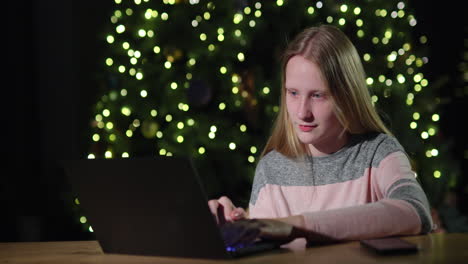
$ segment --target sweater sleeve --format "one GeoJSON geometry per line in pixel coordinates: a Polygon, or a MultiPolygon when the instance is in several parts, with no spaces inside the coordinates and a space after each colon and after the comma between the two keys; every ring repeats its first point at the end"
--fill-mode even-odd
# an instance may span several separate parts
{"type": "Polygon", "coordinates": [[[389,155],[382,160],[377,168],[372,168],[375,172],[376,182],[374,188],[378,188],[383,195],[383,199],[381,199],[376,202],[366,204],[330,210],[304,213],[305,224],[304,228],[318,234],[337,240],[355,240],[400,235],[411,235],[430,232],[432,229],[432,219],[430,213],[429,204],[424,192],[416,180],[410,166],[408,158],[403,152],[396,152],[389,155]]]}

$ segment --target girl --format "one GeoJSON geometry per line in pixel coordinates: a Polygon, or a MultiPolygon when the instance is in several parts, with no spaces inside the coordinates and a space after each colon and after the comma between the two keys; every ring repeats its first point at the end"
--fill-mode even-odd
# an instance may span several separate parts
{"type": "Polygon", "coordinates": [[[373,106],[366,84],[364,70],[357,51],[345,34],[335,27],[325,25],[305,29],[289,44],[283,56],[281,101],[280,110],[271,135],[266,145],[256,169],[249,207],[249,221],[244,209],[235,207],[228,197],[209,201],[210,210],[221,221],[235,222],[230,226],[239,229],[241,234],[231,243],[251,241],[260,238],[288,241],[298,238],[305,238],[307,242],[356,240],[389,236],[427,233],[432,230],[432,221],[428,202],[424,192],[416,180],[408,158],[403,148],[384,125],[373,106]]]}

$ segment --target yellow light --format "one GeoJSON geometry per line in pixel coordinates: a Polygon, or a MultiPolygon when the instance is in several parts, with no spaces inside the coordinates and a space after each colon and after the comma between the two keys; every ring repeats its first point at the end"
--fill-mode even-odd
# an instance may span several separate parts
{"type": "Polygon", "coordinates": [[[226,108],[226,104],[225,103],[221,103],[220,102],[219,107],[220,110],[224,110],[226,108]]]}
{"type": "Polygon", "coordinates": [[[438,150],[436,149],[432,149],[431,152],[432,156],[438,156],[438,150]]]}
{"type": "Polygon", "coordinates": [[[249,22],[249,26],[251,27],[255,27],[256,23],[254,20],[250,20],[249,22]]]}
{"type": "Polygon", "coordinates": [[[326,18],[326,20],[328,23],[332,23],[333,21],[333,17],[329,16],[326,18]]]}
{"type": "Polygon", "coordinates": [[[114,127],[113,123],[111,122],[107,122],[106,124],[106,128],[110,130],[114,127]]]}
{"type": "Polygon", "coordinates": [[[211,17],[210,13],[209,12],[205,12],[203,15],[203,16],[205,20],[209,20],[211,17]]]}
{"type": "Polygon", "coordinates": [[[245,59],[245,55],[241,52],[237,54],[237,57],[240,62],[243,62],[245,59]]]}
{"type": "Polygon", "coordinates": [[[402,84],[403,83],[407,80],[405,78],[402,74],[398,74],[397,77],[398,82],[402,84]]]}
{"type": "Polygon", "coordinates": [[[163,137],[163,133],[160,131],[156,132],[157,139],[158,138],[162,138],[163,137]]]}
{"type": "Polygon", "coordinates": [[[363,25],[364,24],[362,19],[358,19],[356,20],[356,24],[358,27],[362,27],[363,25]]]}
{"type": "Polygon", "coordinates": [[[341,25],[343,25],[347,22],[346,21],[344,18],[340,18],[338,22],[340,26],[341,25]]]}
{"type": "Polygon", "coordinates": [[[268,87],[264,87],[262,91],[263,91],[264,94],[269,94],[270,90],[270,88],[268,87]]]}
{"type": "Polygon", "coordinates": [[[122,66],[119,66],[118,70],[120,73],[124,73],[126,69],[125,66],[121,65],[122,66]]]}
{"type": "Polygon", "coordinates": [[[153,52],[157,54],[159,54],[161,50],[159,46],[154,46],[153,48],[153,52]]]}
{"type": "Polygon", "coordinates": [[[95,155],[93,154],[88,154],[87,159],[95,159],[95,155]]]}
{"type": "Polygon", "coordinates": [[[204,154],[206,150],[205,149],[204,147],[199,147],[198,149],[198,153],[202,155],[204,154]]]}
{"type": "Polygon", "coordinates": [[[424,131],[424,132],[421,133],[421,137],[422,139],[426,139],[430,136],[429,135],[428,133],[424,131]]]}
{"type": "Polygon", "coordinates": [[[234,150],[236,149],[236,144],[232,142],[229,144],[229,149],[234,150]]]}
{"type": "Polygon", "coordinates": [[[415,75],[414,75],[413,79],[415,83],[416,82],[417,83],[421,81],[422,79],[422,75],[423,74],[419,73],[415,75]]]}
{"type": "Polygon", "coordinates": [[[143,74],[140,72],[138,72],[135,77],[136,77],[137,80],[142,80],[143,78],[143,74]]]}
{"type": "Polygon", "coordinates": [[[172,115],[168,114],[167,114],[165,118],[165,119],[167,122],[171,122],[173,118],[172,119],[172,115]]]}
{"type": "Polygon", "coordinates": [[[233,83],[237,83],[240,82],[240,78],[239,75],[235,74],[233,74],[231,79],[233,83]]]}
{"type": "Polygon", "coordinates": [[[436,132],[437,131],[433,128],[429,128],[428,130],[428,134],[431,136],[434,136],[436,132]]]}
{"type": "Polygon", "coordinates": [[[123,25],[118,25],[116,28],[116,32],[120,34],[124,32],[125,32],[125,26],[123,25]]]}
{"type": "Polygon", "coordinates": [[[373,78],[369,77],[366,79],[366,83],[369,85],[372,85],[374,81],[373,78]]]}
{"type": "Polygon", "coordinates": [[[127,130],[126,132],[126,136],[129,137],[129,138],[133,136],[133,131],[131,130],[127,130]]]}
{"type": "Polygon", "coordinates": [[[255,154],[257,152],[257,148],[255,146],[251,146],[250,150],[252,154],[255,154]]]}
{"type": "Polygon", "coordinates": [[[241,30],[238,29],[234,31],[234,33],[236,37],[240,37],[242,34],[241,30]]]}
{"type": "Polygon", "coordinates": [[[244,13],[248,15],[251,13],[251,8],[249,7],[245,7],[244,9],[244,13]]]}
{"type": "Polygon", "coordinates": [[[311,16],[314,12],[315,11],[313,7],[312,6],[308,8],[307,11],[311,16]]]}
{"type": "Polygon", "coordinates": [[[425,153],[425,154],[427,158],[431,158],[432,156],[432,154],[430,150],[427,150],[425,153]]]}
{"type": "Polygon", "coordinates": [[[164,12],[164,13],[161,14],[161,18],[162,20],[166,20],[170,17],[169,16],[168,14],[164,12]]]}
{"type": "Polygon", "coordinates": [[[183,136],[179,136],[178,135],[177,140],[178,143],[182,143],[184,141],[184,137],[183,136]]]}
{"type": "Polygon", "coordinates": [[[123,157],[121,158],[129,158],[129,153],[127,152],[123,152],[121,156],[123,157]]]}
{"type": "Polygon", "coordinates": [[[420,84],[416,84],[414,87],[414,89],[416,92],[420,92],[422,90],[422,86],[420,84]]]}
{"type": "Polygon", "coordinates": [[[116,135],[114,134],[110,134],[109,136],[109,140],[113,142],[116,140],[116,135]]]}
{"type": "Polygon", "coordinates": [[[220,67],[220,73],[225,74],[226,74],[227,70],[228,69],[224,66],[220,67]]]}
{"type": "Polygon", "coordinates": [[[77,197],[76,199],[75,197],[74,202],[76,205],[80,205],[79,199],[77,197]]]}
{"type": "Polygon", "coordinates": [[[412,129],[416,129],[417,127],[417,123],[413,121],[413,122],[410,123],[410,128],[412,129]]]}
{"type": "Polygon", "coordinates": [[[434,177],[436,178],[440,178],[442,174],[441,173],[439,170],[435,170],[433,174],[434,177]]]}
{"type": "Polygon", "coordinates": [[[340,11],[344,13],[347,12],[348,8],[348,6],[344,4],[340,6],[340,11]]]}
{"type": "Polygon", "coordinates": [[[209,132],[208,136],[210,139],[214,139],[215,137],[215,133],[213,132],[209,132]]]}
{"type": "Polygon", "coordinates": [[[146,31],[144,29],[140,29],[138,32],[138,36],[141,37],[145,37],[146,35],[146,31]]]}
{"type": "Polygon", "coordinates": [[[440,118],[438,114],[433,114],[432,116],[432,120],[435,122],[439,121],[440,118]]]}
{"type": "Polygon", "coordinates": [[[277,0],[276,2],[277,6],[282,6],[284,4],[283,0],[277,0]]]}
{"type": "Polygon", "coordinates": [[[207,39],[207,35],[205,33],[201,33],[199,37],[200,37],[200,40],[205,41],[207,39]]]}
{"type": "Polygon", "coordinates": [[[167,61],[164,63],[164,67],[167,69],[170,69],[172,64],[170,63],[172,62],[167,61]]]}
{"type": "Polygon", "coordinates": [[[239,91],[238,87],[234,86],[232,89],[232,93],[235,94],[237,94],[239,91]]]}
{"type": "Polygon", "coordinates": [[[109,117],[110,113],[111,112],[107,109],[104,109],[102,112],[102,113],[105,117],[109,117]]]}
{"type": "Polygon", "coordinates": [[[105,62],[107,66],[112,66],[113,64],[113,60],[111,58],[107,58],[105,62]]]}
{"type": "Polygon", "coordinates": [[[159,154],[162,155],[166,155],[167,153],[168,152],[164,149],[160,149],[159,154]]]}
{"type": "Polygon", "coordinates": [[[196,123],[195,122],[194,120],[190,118],[191,119],[189,119],[185,122],[187,122],[187,125],[192,126],[196,123]]]}
{"type": "Polygon", "coordinates": [[[218,41],[222,42],[224,39],[224,35],[220,35],[222,34],[218,35],[217,39],[218,37],[218,41]]]}
{"type": "Polygon", "coordinates": [[[255,162],[255,158],[253,156],[249,156],[248,159],[248,160],[250,163],[254,163],[255,162]]]}
{"type": "Polygon", "coordinates": [[[150,115],[153,117],[156,117],[158,113],[157,110],[153,109],[150,111],[150,115]]]}
{"type": "Polygon", "coordinates": [[[239,24],[243,19],[243,15],[240,13],[236,13],[234,16],[233,21],[235,24],[239,24]]]}
{"type": "Polygon", "coordinates": [[[100,140],[100,138],[99,134],[95,134],[92,136],[92,140],[96,142],[100,140]]]}
{"type": "Polygon", "coordinates": [[[90,233],[94,232],[92,226],[89,226],[89,230],[88,228],[89,232],[92,232],[90,233]]]}
{"type": "Polygon", "coordinates": [[[147,97],[148,94],[146,90],[142,90],[140,93],[140,96],[143,98],[147,97]]]}
{"type": "Polygon", "coordinates": [[[375,104],[378,100],[378,96],[374,95],[371,97],[372,103],[374,103],[375,104]]]}
{"type": "Polygon", "coordinates": [[[80,222],[83,224],[87,222],[87,218],[85,216],[81,216],[80,218],[80,222]]]}
{"type": "Polygon", "coordinates": [[[239,128],[241,132],[246,132],[247,128],[246,125],[242,124],[242,126],[241,124],[239,128]]]}
{"type": "Polygon", "coordinates": [[[354,13],[355,15],[359,15],[361,12],[361,8],[357,7],[355,8],[354,9],[354,13]]]}
{"type": "Polygon", "coordinates": [[[214,125],[213,124],[210,128],[210,131],[214,133],[217,132],[217,127],[214,125]]]}
{"type": "Polygon", "coordinates": [[[177,125],[178,129],[183,129],[184,127],[184,123],[182,122],[178,122],[178,123],[177,125]]]}
{"type": "Polygon", "coordinates": [[[105,158],[109,159],[112,158],[112,152],[108,150],[108,151],[105,152],[105,158]]]}

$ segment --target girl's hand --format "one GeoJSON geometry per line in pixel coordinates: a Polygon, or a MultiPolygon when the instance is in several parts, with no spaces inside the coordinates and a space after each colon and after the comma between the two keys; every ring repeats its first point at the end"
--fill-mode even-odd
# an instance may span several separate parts
{"type": "Polygon", "coordinates": [[[213,214],[218,225],[223,225],[228,222],[232,222],[243,219],[247,219],[247,212],[242,208],[236,207],[228,197],[223,196],[218,199],[208,201],[208,205],[212,214],[213,214]]]}

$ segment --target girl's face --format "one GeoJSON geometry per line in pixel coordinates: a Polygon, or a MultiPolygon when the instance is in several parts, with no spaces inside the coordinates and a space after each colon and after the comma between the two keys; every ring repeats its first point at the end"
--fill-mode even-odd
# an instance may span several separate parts
{"type": "Polygon", "coordinates": [[[314,63],[297,54],[289,60],[286,66],[285,75],[286,103],[288,114],[298,138],[302,143],[307,144],[313,156],[321,156],[330,154],[336,152],[347,142],[348,138],[346,133],[342,133],[344,129],[333,112],[334,104],[325,82],[323,81],[319,67],[314,63]]]}

